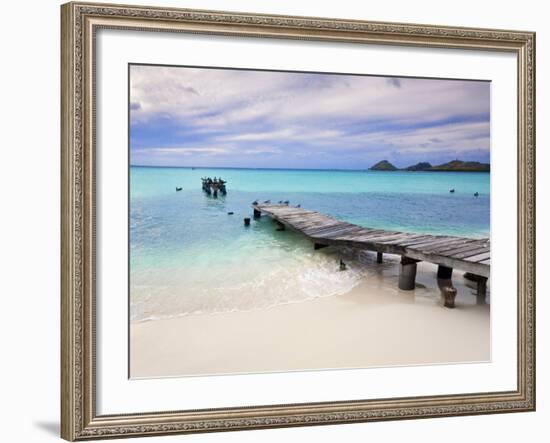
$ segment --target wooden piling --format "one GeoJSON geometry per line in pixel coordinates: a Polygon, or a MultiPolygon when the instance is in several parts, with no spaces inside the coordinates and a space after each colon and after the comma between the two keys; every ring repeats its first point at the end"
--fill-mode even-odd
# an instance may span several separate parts
{"type": "Polygon", "coordinates": [[[413,290],[415,287],[415,281],[417,268],[417,264],[418,260],[412,259],[408,257],[402,256],[401,259],[401,263],[398,286],[400,290],[413,290]]]}
{"type": "Polygon", "coordinates": [[[261,216],[261,211],[260,211],[256,209],[253,210],[253,215],[254,219],[259,219],[261,216]]]}
{"type": "Polygon", "coordinates": [[[379,264],[383,262],[383,253],[381,252],[377,252],[377,263],[379,263],[379,264]]]}
{"type": "Polygon", "coordinates": [[[249,217],[245,217],[244,220],[244,226],[250,226],[250,219],[249,217]]]}
{"type": "Polygon", "coordinates": [[[485,277],[479,277],[477,281],[477,295],[478,299],[485,300],[486,296],[487,278],[485,277]]]}
{"type": "Polygon", "coordinates": [[[277,221],[277,226],[276,230],[279,231],[284,231],[285,229],[285,225],[280,222],[277,221]]]}
{"type": "Polygon", "coordinates": [[[318,243],[314,243],[314,250],[316,250],[324,248],[328,246],[328,245],[318,243]]]}
{"type": "Polygon", "coordinates": [[[439,265],[438,267],[437,274],[437,278],[439,279],[450,280],[452,277],[453,268],[447,267],[448,266],[439,265]]]}

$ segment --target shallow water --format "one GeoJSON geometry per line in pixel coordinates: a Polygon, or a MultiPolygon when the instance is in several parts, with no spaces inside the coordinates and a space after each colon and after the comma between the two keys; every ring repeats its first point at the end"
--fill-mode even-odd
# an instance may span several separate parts
{"type": "Polygon", "coordinates": [[[274,202],[285,200],[364,226],[405,231],[477,237],[489,236],[490,181],[488,173],[332,171],[296,170],[211,169],[131,167],[130,185],[130,254],[131,318],[135,321],[200,313],[255,309],[345,293],[365,278],[369,268],[348,257],[349,270],[341,273],[337,268],[341,252],[328,248],[314,252],[310,242],[300,235],[289,231],[277,232],[272,221],[266,217],[252,223],[248,229],[243,226],[243,217],[251,215],[251,201],[270,199],[274,202]],[[228,182],[228,195],[215,199],[201,192],[201,176],[221,177],[228,182]],[[175,192],[176,185],[184,188],[181,192],[175,192]]]}

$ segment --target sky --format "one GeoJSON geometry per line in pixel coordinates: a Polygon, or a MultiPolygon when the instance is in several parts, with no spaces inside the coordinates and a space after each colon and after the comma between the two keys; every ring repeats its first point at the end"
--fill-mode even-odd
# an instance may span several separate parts
{"type": "Polygon", "coordinates": [[[434,165],[457,159],[490,163],[490,82],[479,81],[430,79],[330,74],[131,65],[130,70],[130,159],[131,165],[166,166],[326,169],[366,169],[381,160],[388,160],[398,167],[405,167],[426,160],[434,165]]]}

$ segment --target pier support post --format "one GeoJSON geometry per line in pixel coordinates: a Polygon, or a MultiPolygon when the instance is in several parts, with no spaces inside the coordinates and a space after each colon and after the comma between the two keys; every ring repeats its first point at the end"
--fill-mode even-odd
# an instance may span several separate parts
{"type": "Polygon", "coordinates": [[[329,246],[327,245],[326,245],[318,243],[314,243],[314,250],[316,250],[329,246]]]}
{"type": "Polygon", "coordinates": [[[381,252],[377,252],[377,263],[379,263],[379,264],[383,262],[383,253],[381,252]]]}
{"type": "Polygon", "coordinates": [[[448,308],[454,308],[455,306],[455,300],[457,293],[457,289],[451,286],[447,286],[442,288],[442,293],[444,297],[444,306],[448,308]]]}
{"type": "Polygon", "coordinates": [[[486,296],[487,279],[488,278],[479,276],[477,282],[477,294],[478,300],[483,301],[484,303],[486,296]]]}
{"type": "Polygon", "coordinates": [[[250,219],[251,218],[248,217],[244,218],[244,226],[250,226],[250,219]]]}
{"type": "Polygon", "coordinates": [[[254,219],[257,219],[261,217],[261,211],[260,211],[256,209],[253,210],[253,215],[254,219]]]}
{"type": "Polygon", "coordinates": [[[413,259],[403,256],[401,258],[401,266],[400,270],[398,287],[402,290],[413,290],[415,287],[415,281],[417,268],[417,264],[418,260],[413,259]]]}
{"type": "Polygon", "coordinates": [[[285,225],[282,223],[278,221],[277,222],[277,226],[276,230],[279,231],[284,231],[285,229],[285,225]]]}
{"type": "Polygon", "coordinates": [[[437,278],[440,279],[450,280],[452,277],[453,268],[448,267],[441,265],[438,266],[437,274],[437,278]]]}

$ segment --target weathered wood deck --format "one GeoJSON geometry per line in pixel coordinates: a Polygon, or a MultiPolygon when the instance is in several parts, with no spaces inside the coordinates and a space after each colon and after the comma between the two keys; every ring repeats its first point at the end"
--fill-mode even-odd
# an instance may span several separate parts
{"type": "Polygon", "coordinates": [[[439,265],[438,276],[449,279],[454,268],[468,272],[479,277],[482,283],[477,290],[484,293],[486,281],[490,274],[490,239],[475,239],[450,236],[419,234],[368,228],[342,221],[318,212],[286,205],[258,204],[253,206],[255,218],[265,214],[278,222],[281,230],[287,227],[303,234],[313,242],[316,248],[333,245],[338,246],[346,246],[378,252],[378,260],[381,261],[383,253],[400,255],[402,267],[403,283],[400,276],[400,288],[405,289],[413,289],[417,261],[425,261],[439,265]]]}

